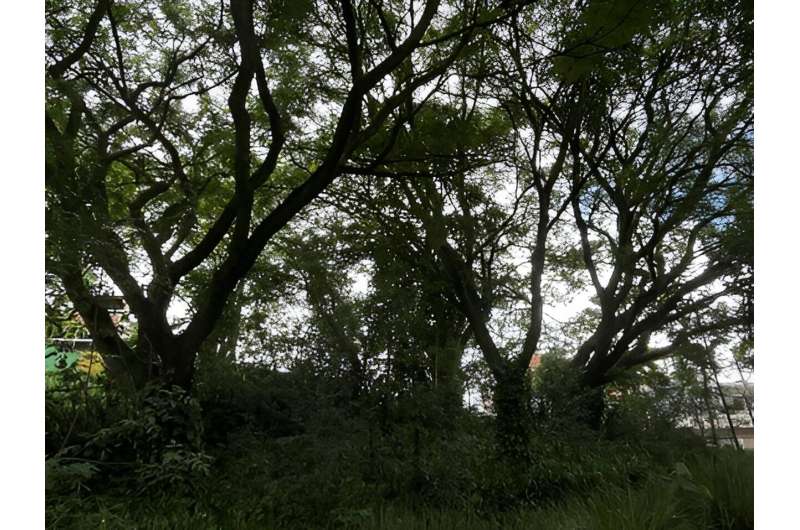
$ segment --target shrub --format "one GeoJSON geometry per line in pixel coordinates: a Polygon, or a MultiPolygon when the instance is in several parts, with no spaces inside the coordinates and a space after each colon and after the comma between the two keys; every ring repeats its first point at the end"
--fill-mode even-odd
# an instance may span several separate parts
{"type": "MultiPolygon", "coordinates": [[[[73,442],[57,452],[48,461],[48,468],[54,477],[75,477],[81,486],[78,490],[88,490],[118,486],[132,493],[160,494],[167,491],[174,493],[183,488],[194,489],[198,480],[209,473],[210,458],[204,451],[201,412],[197,402],[180,389],[151,386],[132,396],[118,396],[109,402],[114,405],[103,407],[105,414],[89,422],[83,409],[77,407],[74,418],[84,417],[83,421],[73,423],[73,442]]],[[[83,402],[84,409],[99,408],[98,396],[83,402]]]]}

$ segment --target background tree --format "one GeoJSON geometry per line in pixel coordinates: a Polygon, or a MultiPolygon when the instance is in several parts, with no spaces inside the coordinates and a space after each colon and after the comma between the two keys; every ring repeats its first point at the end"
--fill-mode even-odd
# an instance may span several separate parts
{"type": "MultiPolygon", "coordinates": [[[[739,9],[724,3],[634,5],[629,2],[589,3],[573,15],[566,4],[535,5],[496,26],[491,67],[492,76],[480,95],[487,101],[496,98],[513,130],[516,146],[500,172],[515,184],[513,198],[500,208],[509,216],[496,236],[507,239],[502,252],[491,257],[497,263],[513,263],[525,286],[523,292],[508,284],[518,303],[504,309],[526,308],[520,340],[499,344],[496,323],[503,308],[492,303],[494,289],[468,241],[460,240],[450,219],[469,219],[477,205],[453,199],[458,193],[457,178],[439,168],[436,181],[416,179],[407,184],[407,205],[418,220],[478,344],[495,380],[495,405],[501,430],[511,440],[524,440],[530,412],[527,371],[533,355],[542,345],[543,307],[555,273],[569,263],[582,271],[582,280],[593,291],[596,314],[587,336],[577,337],[572,363],[586,388],[599,388],[626,371],[682,351],[704,332],[748,326],[745,296],[750,244],[746,235],[752,214],[752,171],[747,162],[752,146],[752,50],[747,43],[751,23],[739,9]],[[525,248],[527,264],[521,264],[510,248],[525,248]],[[686,316],[702,312],[701,323],[686,325],[686,316]],[[744,304],[726,302],[738,296],[744,304]]],[[[596,425],[602,414],[602,392],[594,391],[592,421],[596,425]]],[[[487,186],[486,172],[470,171],[487,186]]]]}

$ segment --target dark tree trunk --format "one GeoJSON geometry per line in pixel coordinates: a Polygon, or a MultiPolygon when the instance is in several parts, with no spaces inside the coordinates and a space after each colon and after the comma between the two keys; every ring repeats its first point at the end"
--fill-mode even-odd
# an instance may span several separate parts
{"type": "Polygon", "coordinates": [[[594,386],[586,389],[581,401],[582,409],[579,416],[589,428],[599,431],[603,427],[605,408],[604,386],[594,386]]]}
{"type": "Polygon", "coordinates": [[[149,380],[148,367],[140,358],[133,349],[129,348],[124,352],[97,348],[103,359],[103,363],[110,382],[116,386],[121,386],[131,388],[141,388],[149,380]]]}
{"type": "MultiPolygon", "coordinates": [[[[433,385],[441,399],[444,410],[453,415],[459,412],[463,406],[463,379],[460,365],[465,345],[460,338],[455,340],[446,336],[440,338],[433,352],[433,385]]],[[[447,334],[451,336],[457,333],[456,329],[450,329],[447,334]]]]}
{"type": "Polygon", "coordinates": [[[151,365],[150,380],[168,386],[178,386],[190,393],[192,388],[197,350],[188,348],[182,348],[177,338],[166,332],[151,332],[150,335],[141,334],[139,340],[139,345],[145,347],[151,360],[160,359],[160,366],[151,365]]]}
{"type": "Polygon", "coordinates": [[[531,384],[526,371],[520,372],[509,369],[496,379],[493,398],[493,404],[496,415],[496,430],[498,446],[502,457],[506,458],[513,462],[530,462],[530,443],[533,417],[531,401],[532,393],[531,384]]]}
{"type": "Polygon", "coordinates": [[[190,393],[194,377],[194,362],[195,356],[193,353],[175,352],[175,354],[164,356],[164,370],[161,378],[166,385],[173,386],[178,386],[190,393]]]}
{"type": "Polygon", "coordinates": [[[576,416],[579,421],[593,430],[599,431],[603,426],[606,406],[604,389],[607,382],[604,378],[602,371],[597,371],[589,369],[584,372],[579,389],[580,394],[578,397],[577,412],[576,416]]]}

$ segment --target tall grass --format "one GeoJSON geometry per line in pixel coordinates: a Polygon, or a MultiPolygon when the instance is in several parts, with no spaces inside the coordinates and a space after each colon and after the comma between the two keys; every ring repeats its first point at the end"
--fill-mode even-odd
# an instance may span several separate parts
{"type": "Polygon", "coordinates": [[[740,451],[730,448],[714,450],[702,455],[696,455],[687,461],[685,469],[679,478],[683,502],[692,506],[694,510],[701,513],[709,528],[728,530],[746,530],[754,527],[754,482],[753,453],[748,451],[740,451]]]}
{"type": "MultiPolygon", "coordinates": [[[[246,529],[315,528],[365,530],[611,530],[747,530],[753,528],[753,454],[731,450],[715,450],[697,454],[678,464],[670,475],[654,475],[640,485],[627,487],[610,484],[582,495],[574,495],[563,502],[542,506],[530,506],[506,512],[479,513],[471,510],[440,509],[398,501],[355,509],[335,508],[321,518],[286,518],[279,513],[259,509],[264,499],[231,499],[232,509],[227,511],[209,510],[202,499],[166,499],[156,505],[123,499],[98,496],[62,505],[61,509],[71,511],[54,520],[55,513],[48,514],[53,528],[237,530],[246,529]],[[322,519],[324,523],[309,522],[322,519]]],[[[209,496],[223,493],[209,491],[209,496]]]]}

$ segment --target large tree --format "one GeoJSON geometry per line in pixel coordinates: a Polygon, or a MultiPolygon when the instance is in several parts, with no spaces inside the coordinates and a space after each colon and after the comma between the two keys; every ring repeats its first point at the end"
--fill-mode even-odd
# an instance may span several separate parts
{"type": "MultiPolygon", "coordinates": [[[[495,27],[489,62],[472,63],[464,77],[481,80],[463,101],[502,110],[513,131],[516,147],[494,168],[474,168],[475,150],[451,145],[451,153],[461,160],[439,169],[435,179],[401,180],[407,195],[406,206],[418,220],[441,271],[495,379],[494,403],[503,435],[511,446],[524,439],[530,414],[528,370],[533,354],[545,350],[544,304],[559,305],[557,285],[568,275],[572,290],[585,286],[593,293],[593,305],[581,319],[589,332],[572,338],[572,364],[585,388],[598,388],[624,372],[665,357],[694,349],[693,339],[714,330],[746,329],[751,322],[752,238],[752,13],[727,2],[658,2],[651,4],[623,1],[582,3],[548,2],[532,6],[495,27]],[[502,315],[521,313],[519,340],[499,340],[502,315]],[[496,191],[512,197],[498,202],[470,189],[487,189],[500,173],[508,184],[496,191]],[[518,272],[498,282],[502,262],[518,272]],[[492,219],[485,215],[492,203],[501,214],[492,219]]],[[[602,393],[596,391],[590,418],[600,419],[602,393]]],[[[418,144],[428,146],[423,132],[411,128],[418,144]]],[[[387,164],[376,169],[403,174],[387,164]]],[[[410,165],[421,157],[406,157],[410,165]]]]}
{"type": "Polygon", "coordinates": [[[402,127],[395,110],[440,81],[454,59],[467,49],[474,34],[507,14],[505,8],[488,9],[483,2],[439,2],[266,1],[233,0],[229,3],[100,0],[95,3],[80,1],[51,1],[47,3],[46,156],[48,270],[58,275],[102,353],[119,358],[136,381],[142,381],[155,365],[170,382],[190,386],[196,353],[223,313],[227,301],[273,237],[338,177],[349,159],[378,157],[387,146],[371,141],[380,131],[402,127]],[[122,339],[82,273],[87,266],[104,271],[124,296],[139,325],[134,345],[122,339]],[[183,281],[195,273],[209,278],[191,301],[192,315],[185,327],[174,329],[167,316],[183,281]]]}

